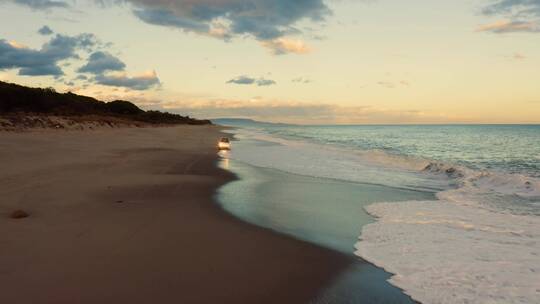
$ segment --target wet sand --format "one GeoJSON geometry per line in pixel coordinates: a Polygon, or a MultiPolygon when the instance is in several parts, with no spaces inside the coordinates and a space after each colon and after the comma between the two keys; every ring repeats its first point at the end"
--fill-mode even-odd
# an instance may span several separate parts
{"type": "Polygon", "coordinates": [[[213,200],[217,188],[235,177],[216,165],[215,143],[221,135],[218,127],[181,127],[85,131],[45,131],[22,133],[0,132],[0,158],[2,162],[0,183],[0,303],[306,303],[353,261],[351,257],[284,236],[240,221],[220,209],[213,200]],[[9,214],[19,208],[31,214],[28,218],[11,219],[9,214]]]}
{"type": "Polygon", "coordinates": [[[389,202],[398,202],[402,200],[411,200],[434,199],[434,194],[393,188],[384,186],[355,183],[292,174],[277,170],[252,166],[234,159],[235,152],[257,143],[240,141],[234,142],[234,150],[230,153],[223,153],[224,158],[219,164],[237,175],[239,179],[225,185],[219,189],[219,202],[228,212],[248,222],[271,229],[280,233],[334,250],[353,257],[355,261],[331,285],[326,287],[311,304],[346,303],[374,303],[411,304],[415,302],[401,290],[388,282],[392,275],[355,255],[355,245],[364,226],[372,223],[376,220],[365,212],[364,207],[380,201],[389,202]]]}

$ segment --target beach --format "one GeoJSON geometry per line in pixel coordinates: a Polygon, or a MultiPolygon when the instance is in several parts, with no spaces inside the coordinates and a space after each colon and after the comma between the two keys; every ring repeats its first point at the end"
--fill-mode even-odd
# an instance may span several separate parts
{"type": "MultiPolygon", "coordinates": [[[[0,132],[0,158],[3,162],[0,177],[0,285],[0,303],[383,303],[467,303],[485,299],[507,303],[538,302],[538,202],[540,182],[534,175],[536,163],[522,154],[517,168],[513,162],[498,164],[499,151],[492,154],[490,162],[499,166],[497,171],[482,169],[474,148],[462,150],[460,157],[470,163],[441,162],[447,149],[437,150],[435,136],[443,127],[406,127],[257,125],[232,129],[219,126],[135,127],[107,126],[83,130],[34,129],[22,132],[0,132]],[[419,137],[434,136],[430,141],[415,139],[419,154],[385,152],[372,146],[394,138],[411,138],[415,129],[419,137]],[[232,151],[217,152],[216,143],[222,135],[232,138],[232,151]],[[391,135],[407,131],[408,137],[391,135]]],[[[445,129],[460,134],[455,146],[482,133],[496,141],[503,134],[520,134],[522,146],[538,136],[535,127],[462,127],[445,129]]]]}
{"type": "Polygon", "coordinates": [[[130,128],[84,131],[45,130],[19,133],[0,132],[0,157],[2,164],[0,175],[0,271],[0,303],[307,303],[354,261],[353,257],[286,236],[241,221],[223,211],[214,201],[217,188],[236,178],[233,174],[217,166],[216,140],[221,136],[220,126],[182,126],[157,128],[130,128]],[[27,218],[15,219],[9,217],[17,209],[29,214],[27,218]]]}
{"type": "Polygon", "coordinates": [[[354,255],[354,245],[357,241],[358,234],[364,226],[372,223],[376,220],[365,212],[364,208],[373,202],[381,200],[394,202],[403,199],[428,199],[434,196],[429,193],[401,190],[375,185],[352,183],[292,174],[277,170],[252,166],[226,157],[232,157],[238,151],[251,144],[235,140],[233,151],[224,154],[220,166],[226,168],[237,175],[238,179],[221,187],[218,193],[218,200],[225,210],[246,221],[298,239],[324,247],[349,256],[355,261],[341,271],[335,279],[318,292],[317,297],[309,303],[315,304],[338,303],[376,303],[409,304],[415,303],[410,297],[388,282],[393,275],[354,255]]]}
{"type": "Polygon", "coordinates": [[[226,210],[247,221],[346,254],[358,256],[356,264],[352,265],[322,292],[316,303],[481,303],[486,301],[496,303],[536,303],[540,301],[539,273],[540,181],[537,153],[539,130],[538,125],[444,125],[422,126],[313,125],[309,126],[262,123],[240,120],[237,129],[231,130],[237,140],[222,164],[241,178],[220,188],[220,202],[226,210]]]}
{"type": "Polygon", "coordinates": [[[540,304],[540,42],[540,0],[431,1],[235,0],[161,0],[84,1],[67,0],[0,0],[0,304],[472,304],[540,304]]]}

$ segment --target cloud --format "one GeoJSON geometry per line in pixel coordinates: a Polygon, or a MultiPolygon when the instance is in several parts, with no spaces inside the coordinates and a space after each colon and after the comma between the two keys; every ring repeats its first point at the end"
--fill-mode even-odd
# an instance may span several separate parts
{"type": "Polygon", "coordinates": [[[397,86],[407,87],[411,86],[409,82],[405,80],[402,80],[396,83],[391,81],[378,81],[377,84],[381,86],[389,89],[393,89],[399,87],[397,86]]]}
{"type": "Polygon", "coordinates": [[[141,75],[130,77],[125,73],[106,75],[98,75],[93,79],[97,83],[103,85],[129,88],[135,90],[146,90],[160,85],[160,81],[155,71],[151,71],[141,75]]]}
{"type": "Polygon", "coordinates": [[[250,85],[255,83],[256,79],[251,77],[245,76],[240,76],[227,81],[227,83],[232,84],[250,85]]]}
{"type": "Polygon", "coordinates": [[[255,84],[258,86],[268,86],[277,84],[274,80],[266,79],[262,77],[257,79],[257,78],[252,77],[243,75],[238,77],[237,77],[230,80],[225,83],[231,84],[246,85],[251,85],[255,84]]]}
{"type": "Polygon", "coordinates": [[[482,13],[489,16],[503,16],[505,20],[495,22],[495,23],[479,26],[478,31],[487,31],[495,33],[506,33],[519,32],[540,33],[540,0],[496,0],[482,9],[482,13]]]}
{"type": "Polygon", "coordinates": [[[24,76],[44,76],[48,75],[53,76],[57,76],[64,75],[63,71],[58,66],[54,65],[45,65],[41,66],[29,67],[22,68],[20,69],[18,74],[24,76]]]}
{"type": "Polygon", "coordinates": [[[294,83],[305,83],[303,84],[311,83],[312,81],[311,79],[304,77],[298,77],[291,80],[294,83]]]}
{"type": "Polygon", "coordinates": [[[304,19],[319,21],[331,12],[322,0],[301,0],[297,1],[283,0],[268,1],[264,0],[202,0],[198,1],[188,0],[125,0],[140,8],[136,10],[138,17],[144,16],[143,21],[160,25],[165,25],[177,27],[190,31],[204,31],[210,28],[212,22],[221,19],[230,24],[230,30],[235,34],[248,34],[262,40],[277,38],[289,33],[298,31],[293,25],[297,22],[304,19]],[[166,16],[166,22],[161,22],[157,17],[163,17],[166,16]]]}
{"type": "Polygon", "coordinates": [[[95,37],[90,34],[83,34],[76,36],[67,36],[58,34],[47,42],[38,50],[32,49],[15,42],[9,42],[0,38],[0,70],[11,69],[19,69],[19,75],[38,76],[48,75],[59,76],[64,74],[61,68],[58,66],[59,62],[71,58],[78,58],[76,51],[79,49],[88,49],[95,45],[95,37]]]}
{"type": "Polygon", "coordinates": [[[42,9],[61,8],[68,8],[70,5],[66,2],[62,1],[46,0],[13,0],[14,3],[17,4],[29,7],[33,9],[42,9]]]}
{"type": "Polygon", "coordinates": [[[277,84],[274,80],[272,80],[261,78],[256,81],[257,86],[269,86],[277,84]]]}
{"type": "Polygon", "coordinates": [[[142,9],[140,10],[134,10],[134,14],[140,19],[145,22],[156,25],[174,27],[180,28],[184,30],[202,33],[210,31],[210,26],[206,23],[195,20],[189,18],[185,18],[175,15],[172,11],[164,9],[142,9]]]}
{"type": "Polygon", "coordinates": [[[484,32],[490,32],[502,34],[502,33],[523,32],[540,32],[540,26],[536,22],[530,21],[527,22],[523,21],[518,21],[503,20],[492,23],[483,25],[477,28],[477,31],[484,32]]]}
{"type": "Polygon", "coordinates": [[[365,123],[426,123],[449,122],[458,122],[464,120],[439,113],[428,113],[416,110],[392,110],[370,106],[340,106],[329,104],[319,104],[302,102],[282,101],[267,101],[258,99],[248,100],[195,100],[183,99],[182,101],[153,103],[153,106],[169,111],[187,114],[194,117],[207,118],[234,117],[249,118],[266,121],[297,123],[331,124],[338,123],[348,124],[365,123]]]}
{"type": "Polygon", "coordinates": [[[276,55],[281,55],[290,53],[299,54],[306,54],[310,52],[310,48],[301,40],[297,40],[285,38],[278,38],[278,39],[263,41],[262,44],[265,47],[271,50],[272,53],[276,55]]]}
{"type": "Polygon", "coordinates": [[[293,35],[301,35],[302,31],[295,26],[301,21],[308,20],[314,22],[322,22],[331,12],[323,0],[275,0],[271,1],[265,0],[202,0],[198,1],[190,0],[107,0],[108,3],[128,2],[134,6],[133,12],[135,16],[146,23],[180,29],[184,31],[213,37],[226,40],[236,37],[248,36],[263,42],[269,42],[265,46],[275,49],[277,54],[293,53],[304,54],[307,50],[306,46],[293,41],[283,41],[279,39],[293,35]]]}
{"type": "Polygon", "coordinates": [[[33,49],[16,42],[0,39],[0,70],[18,69],[18,74],[28,76],[54,76],[59,82],[64,73],[60,66],[67,66],[61,62],[68,59],[80,59],[78,51],[92,52],[87,61],[77,72],[95,75],[90,79],[84,75],[78,75],[72,80],[82,80],[88,84],[95,83],[108,86],[121,87],[137,90],[146,90],[160,85],[160,81],[155,71],[131,77],[124,73],[109,73],[123,71],[127,67],[120,59],[105,51],[93,51],[98,47],[108,46],[99,41],[93,34],[84,33],[76,36],[69,36],[58,34],[54,36],[39,49],[33,49]]]}
{"type": "Polygon", "coordinates": [[[43,35],[47,36],[45,35],[50,35],[54,33],[51,29],[51,28],[46,25],[45,25],[39,29],[38,32],[39,34],[43,35]]]}
{"type": "Polygon", "coordinates": [[[118,58],[114,56],[107,52],[98,51],[91,54],[89,58],[87,63],[77,71],[81,73],[102,74],[107,71],[121,71],[125,69],[126,65],[118,58]]]}
{"type": "MultiPolygon", "coordinates": [[[[290,38],[292,36],[304,34],[306,26],[301,29],[298,25],[301,21],[321,22],[332,13],[324,0],[203,0],[197,1],[193,0],[95,0],[95,3],[112,5],[126,3],[131,4],[133,13],[138,19],[149,24],[180,29],[185,31],[229,41],[235,37],[251,37],[261,42],[275,54],[285,54],[289,53],[306,54],[310,50],[303,41],[290,38]]],[[[9,1],[35,9],[66,8],[72,6],[70,1],[54,0],[0,0],[1,1],[9,1]]],[[[311,36],[310,32],[305,34],[311,36]]]]}
{"type": "Polygon", "coordinates": [[[483,13],[487,15],[500,15],[504,14],[509,15],[516,17],[536,17],[540,16],[540,0],[496,0],[482,10],[483,13]]]}

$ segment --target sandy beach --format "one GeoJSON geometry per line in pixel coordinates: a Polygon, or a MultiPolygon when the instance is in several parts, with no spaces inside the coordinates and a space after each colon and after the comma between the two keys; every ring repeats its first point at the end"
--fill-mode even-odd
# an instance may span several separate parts
{"type": "Polygon", "coordinates": [[[240,221],[225,212],[213,202],[213,196],[220,186],[235,178],[232,174],[216,167],[215,141],[221,136],[218,126],[183,126],[164,128],[133,128],[87,131],[59,131],[53,130],[18,133],[0,132],[0,158],[2,162],[0,179],[0,303],[306,303],[351,262],[351,257],[290,238],[240,221]],[[29,213],[29,218],[10,219],[11,212],[19,209],[29,213]]]}

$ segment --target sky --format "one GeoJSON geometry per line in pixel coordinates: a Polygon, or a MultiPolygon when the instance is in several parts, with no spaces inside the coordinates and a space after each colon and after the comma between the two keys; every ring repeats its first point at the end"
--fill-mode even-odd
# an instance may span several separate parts
{"type": "Polygon", "coordinates": [[[119,99],[132,101],[142,108],[162,110],[202,118],[234,117],[276,122],[315,124],[483,123],[540,123],[540,0],[411,0],[407,1],[373,0],[27,0],[0,0],[0,80],[36,87],[52,87],[61,92],[69,91],[107,101],[119,99]]]}

